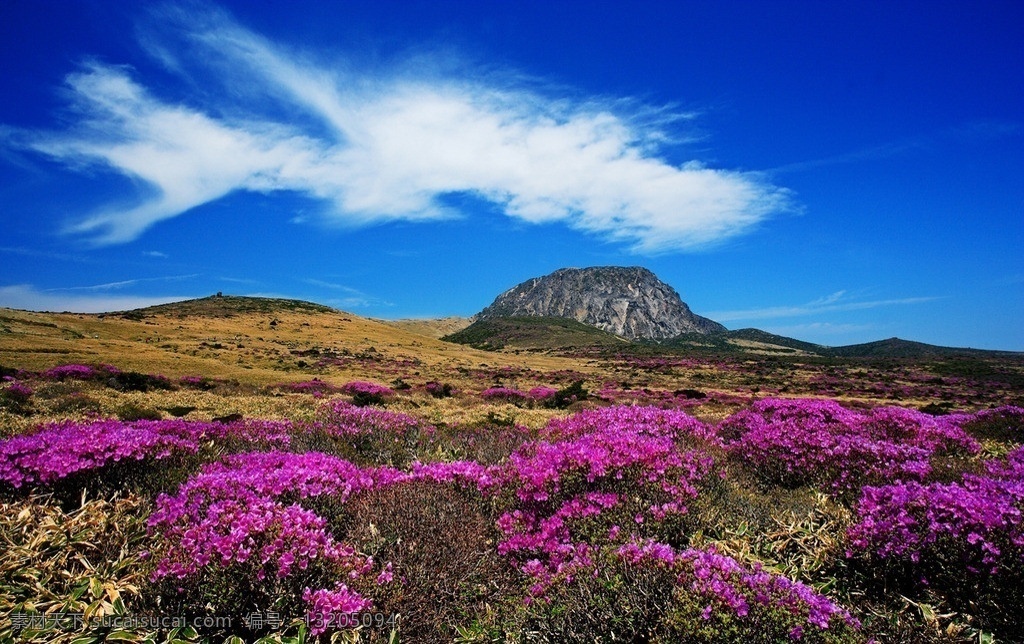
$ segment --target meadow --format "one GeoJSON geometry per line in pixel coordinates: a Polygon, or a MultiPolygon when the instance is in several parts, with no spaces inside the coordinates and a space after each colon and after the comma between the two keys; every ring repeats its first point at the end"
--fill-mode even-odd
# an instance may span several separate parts
{"type": "Polygon", "coordinates": [[[304,303],[228,300],[103,316],[0,312],[0,640],[31,642],[594,642],[1024,642],[1024,365],[1018,356],[829,360],[767,352],[624,351],[615,346],[485,351],[439,341],[423,329],[390,325],[304,303]]]}

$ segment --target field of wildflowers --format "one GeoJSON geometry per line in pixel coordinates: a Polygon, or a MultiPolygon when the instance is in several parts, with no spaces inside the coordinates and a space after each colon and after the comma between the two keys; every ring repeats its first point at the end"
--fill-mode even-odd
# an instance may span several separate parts
{"type": "Polygon", "coordinates": [[[868,399],[791,396],[741,385],[713,390],[708,384],[777,368],[697,359],[615,358],[597,378],[584,372],[483,366],[458,372],[443,384],[411,362],[390,381],[310,379],[257,386],[193,373],[172,378],[97,364],[61,364],[37,371],[4,369],[0,393],[0,616],[0,641],[307,642],[643,641],[648,642],[1024,642],[1024,408],[976,398],[959,412],[936,414],[868,399]]]}

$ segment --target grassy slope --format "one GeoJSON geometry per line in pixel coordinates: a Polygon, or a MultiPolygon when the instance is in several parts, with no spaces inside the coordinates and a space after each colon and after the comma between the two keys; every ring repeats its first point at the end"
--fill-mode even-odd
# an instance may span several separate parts
{"type": "Polygon", "coordinates": [[[883,357],[814,356],[804,349],[817,347],[757,331],[735,331],[715,336],[701,336],[675,347],[634,344],[575,321],[528,318],[473,325],[453,336],[480,346],[505,346],[503,350],[483,352],[468,346],[438,340],[397,326],[312,304],[288,300],[207,298],[124,313],[102,315],[37,313],[0,309],[0,366],[38,371],[64,363],[110,363],[127,370],[177,377],[199,375],[259,386],[317,378],[337,384],[362,378],[388,384],[400,377],[413,386],[434,380],[450,383],[460,390],[477,391],[497,383],[525,389],[538,385],[561,386],[580,377],[593,392],[608,382],[629,383],[628,388],[670,392],[688,388],[750,395],[755,388],[765,394],[842,396],[871,403],[918,406],[951,399],[946,394],[958,388],[952,383],[921,386],[922,379],[949,377],[969,378],[978,394],[952,406],[970,408],[1018,400],[1024,384],[1024,359],[1015,353],[979,356],[883,357]],[[891,390],[871,388],[870,382],[881,379],[893,385],[911,385],[916,393],[893,399],[891,390]],[[645,366],[635,361],[687,360],[692,357],[704,365],[683,367],[645,366]],[[842,390],[823,388],[821,378],[847,384],[842,390]],[[851,378],[865,386],[852,390],[851,378]]]}
{"type": "Polygon", "coordinates": [[[385,324],[417,334],[437,339],[447,335],[455,333],[469,326],[473,321],[469,318],[451,316],[442,318],[424,319],[415,318],[394,320],[379,320],[385,324]]]}
{"type": "MultiPolygon", "coordinates": [[[[388,364],[413,361],[424,380],[477,366],[483,362],[494,362],[494,356],[468,347],[447,343],[387,324],[320,306],[287,300],[224,297],[190,301],[142,309],[124,314],[39,313],[0,309],[0,365],[38,371],[63,363],[112,363],[121,368],[176,377],[199,374],[260,384],[316,378],[343,381],[352,377],[386,376],[388,364]],[[317,351],[322,355],[372,357],[373,366],[363,360],[332,368],[328,377],[314,366],[317,351]],[[381,373],[366,373],[376,367],[381,373]]],[[[573,362],[558,357],[532,356],[529,365],[544,370],[566,368],[573,362]]],[[[526,368],[526,357],[502,356],[502,363],[526,368]]]]}
{"type": "Polygon", "coordinates": [[[628,345],[629,341],[615,335],[571,319],[546,317],[509,317],[479,320],[464,329],[443,338],[448,341],[485,349],[518,348],[538,348],[543,349],[585,347],[622,347],[628,345]]]}

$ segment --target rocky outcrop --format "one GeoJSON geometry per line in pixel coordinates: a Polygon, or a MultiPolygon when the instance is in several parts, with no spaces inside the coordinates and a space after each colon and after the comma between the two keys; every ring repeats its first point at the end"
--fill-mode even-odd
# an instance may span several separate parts
{"type": "Polygon", "coordinates": [[[658,340],[672,338],[684,333],[714,333],[727,330],[721,324],[692,313],[674,289],[660,280],[650,271],[641,267],[592,267],[560,269],[549,275],[528,280],[498,296],[494,302],[477,315],[478,319],[518,316],[537,316],[569,318],[633,340],[642,339],[658,340]]]}

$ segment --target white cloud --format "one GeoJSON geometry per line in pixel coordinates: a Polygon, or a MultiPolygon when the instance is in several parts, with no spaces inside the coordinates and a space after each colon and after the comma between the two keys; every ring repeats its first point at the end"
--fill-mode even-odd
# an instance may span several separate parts
{"type": "Polygon", "coordinates": [[[821,322],[803,324],[766,327],[766,331],[779,335],[790,337],[803,338],[813,335],[817,337],[824,337],[866,332],[877,328],[872,324],[853,324],[821,322]]]}
{"type": "Polygon", "coordinates": [[[147,278],[138,278],[113,282],[82,286],[63,287],[50,289],[46,289],[46,292],[79,291],[97,291],[116,290],[142,283],[153,282],[181,281],[199,277],[199,274],[190,274],[186,275],[182,275],[147,278]]]}
{"type": "Polygon", "coordinates": [[[339,291],[346,294],[345,296],[324,298],[314,300],[343,309],[354,308],[364,308],[374,306],[393,306],[392,303],[373,296],[368,295],[357,289],[344,285],[313,278],[307,278],[302,280],[306,284],[334,291],[339,291]]]}
{"type": "Polygon", "coordinates": [[[807,316],[830,312],[864,310],[887,306],[915,304],[931,302],[942,298],[933,296],[875,300],[851,300],[845,291],[839,291],[801,305],[790,305],[738,310],[713,311],[705,314],[709,318],[722,322],[742,320],[757,320],[807,316]]]}
{"type": "Polygon", "coordinates": [[[0,287],[0,307],[23,310],[36,311],[87,313],[97,313],[128,310],[189,299],[196,296],[156,296],[152,297],[138,296],[102,296],[62,294],[46,291],[40,291],[31,285],[21,284],[0,287]]]}
{"type": "Polygon", "coordinates": [[[414,70],[352,73],[353,65],[315,63],[242,28],[219,14],[210,14],[185,33],[186,47],[152,47],[171,72],[187,75],[183,88],[194,87],[198,80],[239,90],[182,95],[172,102],[153,95],[124,68],[92,62],[66,79],[80,120],[65,132],[28,134],[28,146],[72,166],[98,164],[139,181],[151,190],[133,207],[108,206],[76,222],[69,230],[106,244],[132,241],[153,225],[236,191],[297,191],[328,203],[328,219],[347,226],[394,220],[423,221],[460,215],[440,203],[444,194],[470,192],[496,203],[509,216],[535,224],[557,222],[625,244],[640,253],[653,253],[701,247],[744,232],[789,205],[787,192],[755,174],[707,167],[696,161],[676,166],[658,156],[658,145],[675,138],[670,115],[627,100],[562,98],[555,90],[494,73],[439,73],[421,65],[414,70]],[[212,96],[224,96],[201,109],[192,106],[212,96]],[[203,74],[185,74],[187,66],[202,67],[203,74]],[[187,52],[185,61],[171,58],[171,51],[187,52]]]}

